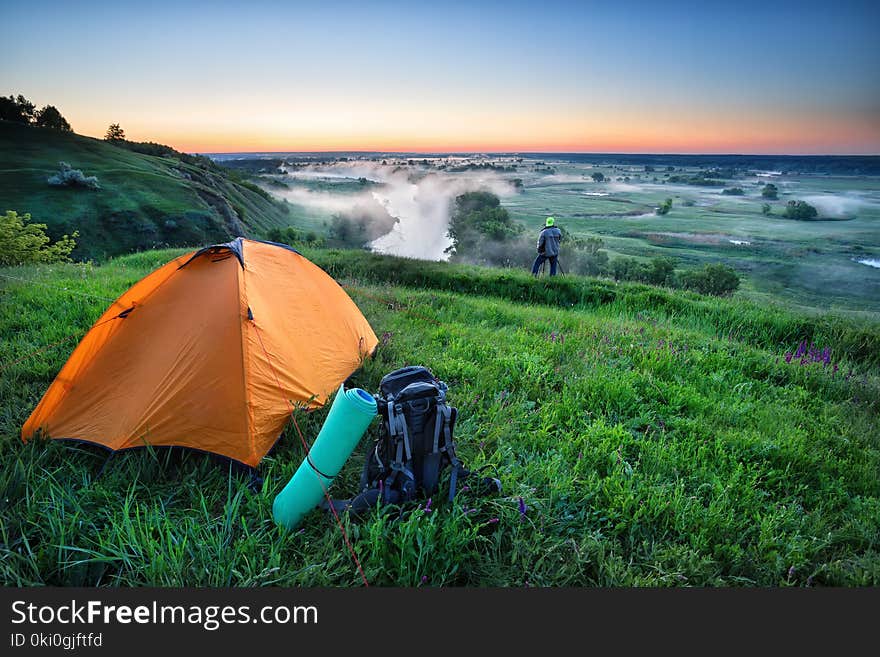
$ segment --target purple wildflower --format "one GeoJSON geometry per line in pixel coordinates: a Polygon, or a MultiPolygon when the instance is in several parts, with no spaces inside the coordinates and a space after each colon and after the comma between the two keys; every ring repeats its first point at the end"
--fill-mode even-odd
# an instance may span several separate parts
{"type": "Polygon", "coordinates": [[[495,524],[499,522],[499,518],[495,517],[488,519],[488,524],[495,524]]]}
{"type": "Polygon", "coordinates": [[[791,363],[792,358],[793,356],[792,352],[786,352],[784,357],[786,363],[791,363]]]}
{"type": "Polygon", "coordinates": [[[518,497],[519,512],[523,520],[526,516],[528,508],[524,501],[522,497],[518,497]]]}
{"type": "Polygon", "coordinates": [[[431,511],[432,498],[429,497],[427,501],[424,509],[425,513],[430,513],[431,511]]]}
{"type": "Polygon", "coordinates": [[[794,355],[795,358],[800,359],[805,353],[807,348],[807,344],[804,339],[799,345],[797,350],[794,355]]]}
{"type": "Polygon", "coordinates": [[[789,568],[788,573],[788,577],[789,579],[793,577],[796,571],[795,567],[793,565],[789,568]]]}
{"type": "Polygon", "coordinates": [[[421,578],[421,583],[423,584],[427,582],[428,578],[426,575],[423,575],[421,578]]]}

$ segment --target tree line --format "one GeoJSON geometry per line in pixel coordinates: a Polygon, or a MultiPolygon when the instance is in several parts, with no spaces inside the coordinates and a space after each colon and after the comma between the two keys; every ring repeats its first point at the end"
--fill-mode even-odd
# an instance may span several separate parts
{"type": "Polygon", "coordinates": [[[64,132],[72,132],[71,126],[54,105],[46,105],[38,109],[35,104],[30,101],[21,94],[16,95],[0,96],[0,120],[57,130],[64,132]]]}

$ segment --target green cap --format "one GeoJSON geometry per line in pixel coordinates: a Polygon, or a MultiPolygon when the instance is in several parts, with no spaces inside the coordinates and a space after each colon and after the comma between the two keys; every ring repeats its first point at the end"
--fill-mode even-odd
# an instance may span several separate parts
{"type": "Polygon", "coordinates": [[[554,219],[551,215],[551,217],[547,217],[546,222],[546,226],[549,227],[554,225],[554,219]]]}

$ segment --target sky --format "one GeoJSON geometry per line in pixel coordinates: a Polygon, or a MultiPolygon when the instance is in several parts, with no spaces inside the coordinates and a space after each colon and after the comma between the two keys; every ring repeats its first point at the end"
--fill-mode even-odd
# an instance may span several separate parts
{"type": "Polygon", "coordinates": [[[782,2],[587,1],[573,2],[362,2],[228,1],[74,2],[0,0],[0,94],[23,94],[38,105],[55,104],[79,134],[102,136],[110,123],[120,123],[129,139],[165,143],[187,152],[350,150],[424,152],[529,152],[880,154],[880,1],[782,2]]]}

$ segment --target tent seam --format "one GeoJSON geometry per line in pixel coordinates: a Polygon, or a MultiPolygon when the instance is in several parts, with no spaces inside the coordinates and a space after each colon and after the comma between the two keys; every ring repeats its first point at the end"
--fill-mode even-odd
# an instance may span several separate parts
{"type": "MultiPolygon", "coordinates": [[[[239,298],[239,319],[240,343],[242,367],[242,381],[245,404],[246,418],[246,428],[250,451],[251,461],[256,456],[255,441],[255,431],[252,404],[250,394],[250,372],[248,355],[249,353],[246,326],[246,322],[253,321],[248,314],[242,314],[243,309],[246,313],[250,309],[247,295],[245,279],[245,267],[243,263],[241,267],[237,270],[239,298]],[[240,308],[243,300],[245,308],[240,308]]],[[[242,239],[242,253],[244,245],[242,239]]]]}

